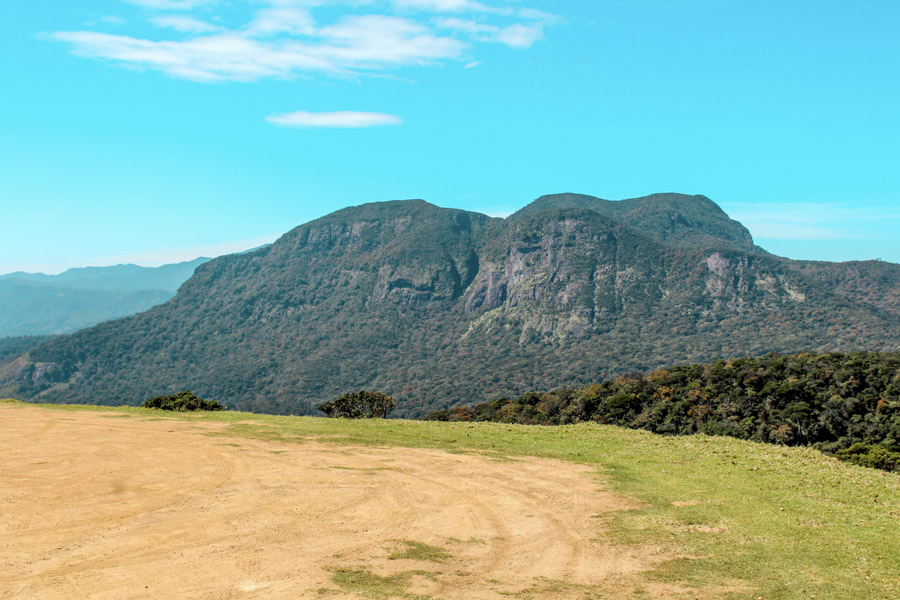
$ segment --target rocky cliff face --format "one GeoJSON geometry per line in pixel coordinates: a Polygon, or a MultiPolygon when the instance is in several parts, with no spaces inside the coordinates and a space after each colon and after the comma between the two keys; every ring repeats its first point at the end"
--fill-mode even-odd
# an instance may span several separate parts
{"type": "Polygon", "coordinates": [[[776,351],[858,349],[898,350],[900,318],[879,307],[859,301],[859,292],[885,283],[849,284],[838,294],[820,272],[758,250],[746,232],[706,198],[670,195],[653,196],[612,207],[594,198],[548,197],[506,220],[411,201],[371,204],[344,210],[296,228],[269,247],[248,254],[223,257],[201,266],[172,300],[145,313],[44,343],[3,377],[23,397],[72,402],[138,403],[146,397],[186,389],[237,408],[286,413],[310,413],[314,404],[353,389],[377,389],[396,396],[400,415],[414,416],[452,404],[593,381],[606,376],[673,363],[776,351]],[[28,363],[52,373],[52,377],[19,377],[28,363]]]}

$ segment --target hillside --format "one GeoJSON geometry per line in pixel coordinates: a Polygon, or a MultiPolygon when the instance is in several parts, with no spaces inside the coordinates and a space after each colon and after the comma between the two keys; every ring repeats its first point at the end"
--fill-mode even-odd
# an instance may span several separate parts
{"type": "Polygon", "coordinates": [[[850,261],[842,263],[836,263],[809,261],[791,261],[790,266],[823,282],[836,294],[848,298],[856,304],[865,307],[869,310],[879,311],[891,318],[900,318],[900,265],[881,261],[850,261]]]}
{"type": "Polygon", "coordinates": [[[772,352],[855,350],[900,351],[900,318],[880,303],[878,290],[891,283],[891,277],[877,279],[861,268],[838,293],[826,268],[813,268],[765,253],[754,246],[746,230],[704,197],[667,194],[622,202],[622,214],[601,214],[591,202],[569,207],[571,196],[545,197],[506,220],[459,210],[440,208],[419,200],[368,204],[345,209],[291,230],[270,246],[249,253],[222,257],[200,266],[172,300],[149,311],[46,342],[2,369],[3,390],[20,398],[100,404],[135,404],[149,397],[185,389],[235,408],[277,413],[312,413],[314,404],[352,389],[376,389],[396,396],[399,416],[416,416],[457,404],[521,395],[527,391],[585,384],[620,374],[674,364],[772,352]]]}
{"type": "Polygon", "coordinates": [[[0,338],[0,366],[25,353],[47,340],[52,336],[22,336],[20,337],[12,337],[0,338]]]}
{"type": "Polygon", "coordinates": [[[58,275],[17,272],[0,276],[0,338],[69,333],[97,323],[138,313],[170,299],[182,283],[192,275],[197,266],[210,259],[199,258],[191,261],[151,268],[129,264],[106,267],[93,267],[70,269],[58,275]]]}

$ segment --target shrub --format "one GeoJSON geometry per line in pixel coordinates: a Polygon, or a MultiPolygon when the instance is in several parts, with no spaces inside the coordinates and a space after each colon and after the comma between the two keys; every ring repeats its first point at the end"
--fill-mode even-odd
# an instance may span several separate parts
{"type": "Polygon", "coordinates": [[[180,412],[199,411],[219,411],[225,409],[222,405],[215,401],[210,401],[202,399],[198,397],[188,390],[185,390],[173,395],[167,396],[159,396],[146,400],[141,407],[180,412]]]}
{"type": "Polygon", "coordinates": [[[377,392],[362,391],[350,393],[345,393],[335,400],[319,404],[316,408],[332,418],[366,419],[385,418],[395,408],[395,403],[392,397],[377,392]]]}
{"type": "Polygon", "coordinates": [[[881,469],[888,471],[895,471],[900,470],[900,453],[892,452],[881,446],[862,443],[858,443],[846,449],[836,452],[834,456],[842,460],[863,466],[881,469]]]}

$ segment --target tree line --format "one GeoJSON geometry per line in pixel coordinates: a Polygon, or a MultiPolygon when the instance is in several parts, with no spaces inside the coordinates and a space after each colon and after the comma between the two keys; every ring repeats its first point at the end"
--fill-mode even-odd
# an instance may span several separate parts
{"type": "Polygon", "coordinates": [[[523,424],[560,425],[587,421],[641,429],[668,435],[710,434],[777,444],[811,446],[849,461],[890,470],[900,470],[900,353],[851,352],[847,353],[768,355],[681,366],[644,373],[633,373],[597,384],[544,392],[530,392],[516,398],[502,398],[471,406],[459,406],[429,414],[425,419],[452,421],[492,421],[523,424]]]}

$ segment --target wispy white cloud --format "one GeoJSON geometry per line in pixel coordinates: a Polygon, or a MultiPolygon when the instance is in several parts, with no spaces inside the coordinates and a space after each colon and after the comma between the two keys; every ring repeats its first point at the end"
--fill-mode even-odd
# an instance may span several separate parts
{"type": "Polygon", "coordinates": [[[223,28],[219,26],[191,17],[180,15],[171,15],[169,16],[157,17],[150,19],[151,23],[158,27],[166,28],[170,28],[180,32],[197,33],[208,33],[222,30],[223,28]]]}
{"type": "Polygon", "coordinates": [[[500,27],[457,17],[449,17],[445,18],[440,18],[435,21],[438,28],[451,30],[476,36],[493,36],[499,31],[500,27]]]}
{"type": "Polygon", "coordinates": [[[256,11],[252,22],[245,29],[248,35],[265,37],[277,34],[302,35],[311,36],[316,34],[316,24],[308,9],[295,6],[283,5],[278,5],[256,11]]]}
{"type": "Polygon", "coordinates": [[[495,10],[479,2],[471,0],[391,0],[393,5],[397,8],[403,10],[418,10],[436,12],[465,12],[469,11],[478,12],[488,12],[495,10]]]}
{"type": "Polygon", "coordinates": [[[183,41],[156,41],[91,31],[74,31],[51,34],[51,38],[72,44],[74,53],[81,56],[110,60],[134,67],[159,70],[175,77],[201,82],[234,81],[254,81],[265,77],[288,76],[296,69],[312,70],[317,67],[325,67],[299,51],[271,47],[238,35],[226,34],[193,38],[183,41]]]}
{"type": "Polygon", "coordinates": [[[495,6],[474,0],[389,0],[396,9],[403,11],[413,11],[437,13],[446,13],[488,15],[496,15],[519,18],[534,21],[541,21],[548,24],[561,21],[560,17],[539,9],[519,6],[508,6],[508,2],[501,6],[495,6]]]}
{"type": "Polygon", "coordinates": [[[440,29],[450,30],[466,34],[472,39],[485,42],[498,42],[514,48],[527,48],[543,38],[543,32],[544,24],[539,22],[524,24],[519,23],[503,27],[455,17],[440,18],[435,21],[436,26],[440,29]]]}
{"type": "Polygon", "coordinates": [[[162,72],[170,76],[202,82],[235,81],[249,82],[265,78],[291,78],[316,73],[335,76],[372,73],[408,66],[436,64],[448,60],[472,60],[473,44],[493,41],[514,48],[528,48],[543,37],[544,28],[556,18],[537,9],[503,6],[496,7],[471,0],[255,0],[260,4],[242,26],[225,28],[211,22],[216,0],[124,0],[155,11],[183,11],[178,15],[157,13],[147,17],[151,24],[183,34],[179,36],[143,37],[89,30],[59,31],[45,37],[70,45],[72,53],[129,67],[162,72]],[[319,24],[313,14],[314,10],[343,4],[353,7],[353,12],[319,24]],[[197,14],[188,12],[203,6],[197,14]],[[453,13],[451,18],[438,16],[453,13]]]}
{"type": "Polygon", "coordinates": [[[511,47],[523,49],[531,47],[536,42],[543,38],[543,26],[536,24],[531,24],[527,25],[521,24],[515,24],[501,28],[496,35],[496,41],[511,47]]]}
{"type": "Polygon", "coordinates": [[[231,81],[253,81],[268,77],[290,78],[304,72],[319,72],[335,74],[428,63],[461,56],[466,44],[452,38],[434,35],[426,26],[401,18],[377,15],[349,16],[335,24],[318,29],[316,40],[302,41],[291,38],[261,39],[235,31],[228,31],[212,35],[198,36],[178,41],[160,41],[92,31],[57,32],[49,36],[55,40],[70,43],[76,55],[109,60],[132,66],[161,71],[176,77],[202,82],[231,81]]]}
{"type": "Polygon", "coordinates": [[[403,18],[377,15],[350,16],[335,24],[319,29],[319,36],[327,42],[316,49],[318,55],[348,67],[370,65],[374,67],[380,64],[422,64],[445,58],[452,58],[460,56],[465,46],[462,42],[451,38],[438,36],[425,26],[403,18]]]}
{"type": "Polygon", "coordinates": [[[564,20],[561,16],[549,13],[545,11],[537,9],[524,7],[516,9],[515,14],[522,18],[534,21],[540,21],[546,24],[556,24],[564,22],[564,20]]]}
{"type": "Polygon", "coordinates": [[[315,113],[303,111],[271,115],[265,119],[275,125],[283,127],[302,128],[363,128],[381,126],[394,126],[402,124],[402,120],[395,115],[373,112],[360,112],[346,111],[315,113]]]}
{"type": "Polygon", "coordinates": [[[123,0],[127,3],[151,9],[166,10],[190,10],[198,7],[217,3],[218,0],[123,0]]]}
{"type": "Polygon", "coordinates": [[[871,211],[834,203],[802,203],[780,204],[766,203],[768,204],[737,204],[727,207],[731,217],[745,225],[756,239],[765,240],[822,240],[861,239],[867,236],[864,231],[867,222],[900,220],[900,212],[881,212],[876,214],[871,211]]]}
{"type": "Polygon", "coordinates": [[[114,15],[106,15],[99,17],[99,21],[106,24],[117,26],[121,26],[125,24],[126,20],[120,16],[114,15]]]}

